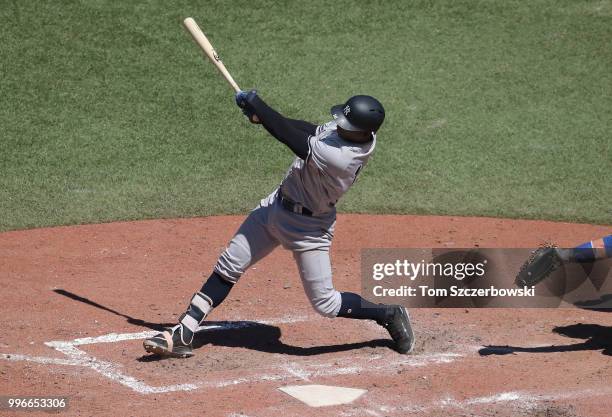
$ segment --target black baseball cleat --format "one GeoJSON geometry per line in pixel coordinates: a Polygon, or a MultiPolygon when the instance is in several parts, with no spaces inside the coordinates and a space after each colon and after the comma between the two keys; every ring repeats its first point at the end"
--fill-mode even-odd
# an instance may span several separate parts
{"type": "Polygon", "coordinates": [[[185,358],[193,356],[192,345],[191,341],[187,344],[183,339],[183,330],[182,325],[178,324],[170,329],[154,336],[144,340],[143,345],[145,351],[162,356],[180,358],[185,358]]]}
{"type": "Polygon", "coordinates": [[[409,315],[405,307],[399,306],[389,306],[386,318],[384,322],[377,322],[382,326],[387,329],[392,338],[396,344],[396,350],[401,354],[409,353],[413,350],[415,342],[414,334],[410,322],[409,315]]]}

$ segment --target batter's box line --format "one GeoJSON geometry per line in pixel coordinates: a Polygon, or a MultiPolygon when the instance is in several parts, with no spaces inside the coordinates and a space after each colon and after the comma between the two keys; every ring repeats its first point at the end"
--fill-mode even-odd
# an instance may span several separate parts
{"type": "Polygon", "coordinates": [[[612,394],[612,388],[601,387],[596,389],[591,388],[572,390],[561,390],[546,392],[532,392],[524,390],[500,392],[485,396],[467,398],[462,400],[447,396],[426,404],[419,405],[416,398],[414,404],[406,405],[392,405],[380,403],[379,399],[366,401],[365,405],[356,410],[347,410],[340,413],[340,417],[355,417],[367,414],[375,416],[395,416],[420,415],[424,413],[434,411],[456,409],[468,412],[480,406],[502,405],[510,403],[526,412],[535,410],[540,403],[551,401],[564,401],[591,398],[606,397],[612,394]]]}
{"type": "MultiPolygon", "coordinates": [[[[155,335],[157,331],[144,331],[133,333],[111,333],[95,337],[76,338],[70,341],[51,341],[44,344],[66,355],[66,359],[41,356],[35,356],[20,354],[0,354],[0,359],[12,361],[26,361],[48,365],[81,366],[92,370],[111,380],[142,394],[154,394],[195,390],[201,388],[220,388],[247,383],[278,381],[297,378],[306,381],[319,377],[345,375],[367,372],[395,372],[400,366],[417,367],[451,363],[465,355],[457,353],[438,353],[425,355],[404,357],[390,361],[381,356],[382,363],[377,365],[370,358],[365,366],[355,364],[355,358],[336,359],[333,363],[314,362],[303,364],[291,363],[278,366],[270,372],[232,379],[160,386],[152,386],[122,371],[122,365],[99,359],[82,350],[78,346],[103,343],[115,343],[123,341],[143,339],[155,335]],[[342,362],[348,362],[351,366],[338,366],[342,362]]],[[[309,320],[305,317],[289,317],[273,320],[262,320],[257,323],[246,321],[213,324],[201,326],[197,331],[209,331],[235,329],[265,324],[291,323],[309,320]]]]}

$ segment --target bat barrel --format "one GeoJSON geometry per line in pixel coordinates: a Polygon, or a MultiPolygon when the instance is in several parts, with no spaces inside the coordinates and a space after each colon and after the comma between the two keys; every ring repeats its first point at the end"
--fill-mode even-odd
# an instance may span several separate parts
{"type": "Polygon", "coordinates": [[[212,45],[193,18],[189,17],[184,19],[183,24],[194,40],[210,60],[217,68],[230,85],[236,92],[240,91],[240,88],[224,65],[216,51],[214,49],[212,45]]]}

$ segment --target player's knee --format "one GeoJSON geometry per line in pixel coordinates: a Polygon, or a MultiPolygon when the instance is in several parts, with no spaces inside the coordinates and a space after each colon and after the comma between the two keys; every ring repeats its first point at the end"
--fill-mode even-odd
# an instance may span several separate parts
{"type": "Polygon", "coordinates": [[[244,273],[246,268],[248,267],[248,262],[245,262],[245,260],[232,255],[228,250],[225,250],[219,258],[215,266],[214,270],[226,280],[234,285],[244,273]]]}
{"type": "Polygon", "coordinates": [[[332,318],[336,317],[340,309],[341,303],[341,297],[339,292],[335,290],[330,290],[318,295],[310,297],[310,301],[312,306],[316,312],[325,317],[332,318]]]}

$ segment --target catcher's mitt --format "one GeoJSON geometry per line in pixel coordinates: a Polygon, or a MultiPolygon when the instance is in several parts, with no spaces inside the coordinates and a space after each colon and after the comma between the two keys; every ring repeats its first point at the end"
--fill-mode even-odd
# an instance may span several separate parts
{"type": "Polygon", "coordinates": [[[530,257],[522,266],[515,279],[515,283],[518,287],[531,286],[535,285],[543,280],[562,265],[562,260],[559,255],[557,248],[553,245],[547,244],[532,252],[530,257]]]}

